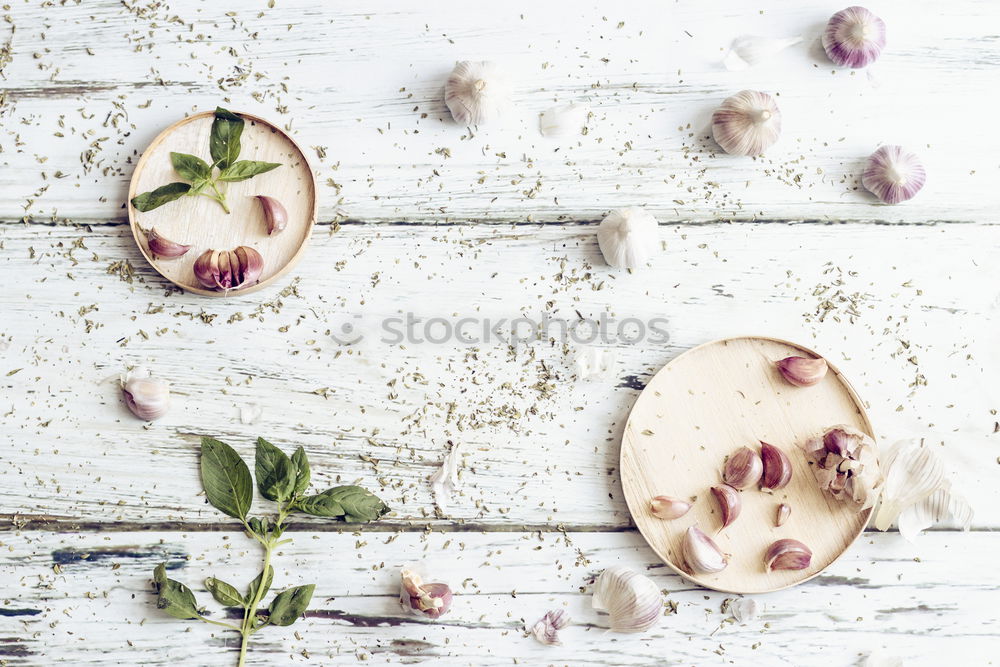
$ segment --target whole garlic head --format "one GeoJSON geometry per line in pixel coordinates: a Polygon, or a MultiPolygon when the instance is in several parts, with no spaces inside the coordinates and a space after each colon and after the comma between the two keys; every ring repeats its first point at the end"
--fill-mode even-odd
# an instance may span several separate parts
{"type": "Polygon", "coordinates": [[[781,130],[781,113],[772,97],[763,91],[743,90],[725,100],[712,115],[712,129],[714,138],[726,153],[734,155],[756,156],[761,154],[778,140],[781,130]]]}
{"type": "Polygon", "coordinates": [[[659,231],[657,221],[651,214],[640,208],[631,207],[613,211],[603,219],[598,228],[597,234],[599,247],[607,263],[614,268],[634,269],[645,265],[651,257],[652,250],[659,246],[659,231]]]}
{"type": "Polygon", "coordinates": [[[506,77],[497,65],[489,61],[458,61],[445,83],[445,102],[456,122],[466,125],[481,125],[495,120],[503,114],[510,102],[510,89],[506,77]]]}
{"type": "Polygon", "coordinates": [[[617,632],[642,632],[656,625],[663,613],[663,605],[662,594],[658,586],[649,578],[625,566],[617,565],[604,570],[595,581],[591,606],[596,610],[610,615],[610,630],[617,632]]]}
{"type": "Polygon", "coordinates": [[[862,68],[874,62],[879,56],[886,43],[886,25],[879,17],[864,7],[852,6],[838,12],[831,17],[821,39],[823,47],[831,61],[838,65],[853,68],[862,68]]]}
{"type": "Polygon", "coordinates": [[[840,425],[828,428],[822,435],[810,439],[802,445],[820,488],[839,500],[852,503],[859,512],[874,506],[882,490],[883,479],[875,443],[870,436],[850,426],[840,425]]]}
{"type": "Polygon", "coordinates": [[[926,170],[920,158],[915,154],[897,145],[887,145],[879,148],[867,159],[862,178],[863,186],[886,204],[896,204],[913,198],[926,183],[926,170]]]}
{"type": "Polygon", "coordinates": [[[127,406],[134,415],[140,419],[148,421],[153,421],[163,416],[169,408],[170,402],[169,384],[163,380],[151,377],[149,371],[141,366],[127,372],[121,381],[123,396],[127,406]]]}

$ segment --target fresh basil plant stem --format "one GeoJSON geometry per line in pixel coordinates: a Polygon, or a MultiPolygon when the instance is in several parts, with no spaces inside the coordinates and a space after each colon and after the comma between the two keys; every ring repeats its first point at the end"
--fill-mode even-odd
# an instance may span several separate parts
{"type": "Polygon", "coordinates": [[[263,549],[263,562],[260,573],[249,585],[245,595],[232,585],[213,577],[206,579],[205,586],[215,600],[226,607],[240,607],[244,610],[239,626],[206,617],[188,586],[166,577],[166,562],[154,569],[154,583],[157,594],[157,607],[175,618],[196,620],[240,632],[241,642],[238,665],[244,666],[250,637],[267,625],[286,626],[293,624],[307,609],[315,588],[314,584],[295,586],[276,595],[269,604],[266,616],[258,609],[271,588],[274,575],[272,560],[275,547],[290,543],[291,539],[281,539],[286,527],[285,520],[295,512],[338,519],[351,523],[377,520],[390,509],[379,498],[359,486],[337,486],[315,495],[303,495],[309,486],[311,474],[308,460],[303,448],[299,446],[291,457],[261,437],[256,440],[255,474],[257,487],[263,497],[277,504],[277,515],[272,517],[250,517],[254,484],[248,466],[231,447],[213,438],[203,437],[200,466],[202,483],[209,503],[224,514],[240,520],[248,536],[260,543],[263,549]]]}
{"type": "Polygon", "coordinates": [[[162,186],[152,191],[138,195],[131,200],[133,206],[140,212],[146,212],[182,197],[202,195],[217,201],[228,215],[230,211],[226,201],[224,191],[219,184],[243,181],[281,166],[277,163],[248,160],[238,160],[241,150],[240,140],[244,125],[242,118],[220,107],[216,111],[210,135],[210,146],[211,164],[194,155],[172,152],[170,156],[175,172],[191,183],[177,182],[162,186]]]}

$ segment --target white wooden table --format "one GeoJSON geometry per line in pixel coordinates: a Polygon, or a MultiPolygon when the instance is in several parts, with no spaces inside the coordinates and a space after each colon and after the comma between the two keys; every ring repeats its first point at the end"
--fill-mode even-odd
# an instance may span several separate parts
{"type": "Polygon", "coordinates": [[[303,444],[319,481],[358,480],[388,500],[394,512],[379,523],[355,528],[319,520],[298,522],[277,564],[276,587],[316,581],[318,588],[306,620],[257,634],[248,664],[611,665],[850,665],[877,648],[916,664],[996,664],[1000,445],[998,363],[1000,133],[991,125],[1000,81],[999,6],[987,0],[879,2],[871,7],[889,24],[889,49],[868,72],[835,71],[817,48],[819,30],[839,3],[726,2],[421,4],[401,1],[342,4],[289,0],[238,3],[14,0],[0,11],[4,86],[0,116],[0,411],[2,415],[0,664],[232,665],[238,648],[231,634],[165,617],[150,592],[152,567],[163,560],[219,615],[200,582],[208,575],[248,581],[258,566],[257,548],[198,495],[197,438],[215,435],[250,457],[258,433],[287,449],[303,444]],[[743,626],[724,622],[723,595],[693,587],[661,564],[630,525],[616,469],[622,424],[645,379],[673,357],[700,342],[744,332],[788,337],[821,350],[837,363],[864,396],[882,443],[922,435],[941,445],[977,513],[971,532],[932,531],[912,546],[895,533],[868,532],[825,574],[802,586],[763,597],[764,618],[743,626]],[[123,204],[136,157],[162,128],[186,114],[218,105],[259,114],[287,127],[312,155],[321,191],[320,220],[305,258],[284,284],[241,299],[210,299],[176,292],[143,261],[130,236],[123,204]],[[671,341],[654,345],[611,342],[619,364],[612,380],[575,380],[572,345],[385,344],[376,339],[380,320],[410,312],[422,318],[666,317],[671,341]],[[678,606],[655,630],[639,636],[607,634],[607,618],[590,610],[588,582],[614,562],[646,570],[678,606]],[[472,132],[453,123],[442,101],[442,84],[455,59],[497,60],[515,75],[517,111],[500,127],[472,132]],[[785,128],[780,143],[760,161],[722,156],[707,135],[711,109],[743,87],[778,93],[785,128]],[[644,205],[659,219],[665,248],[645,272],[615,273],[601,261],[595,225],[610,208],[644,205]],[[881,143],[902,143],[923,155],[930,173],[927,188],[909,204],[884,207],[860,189],[859,165],[881,143]],[[396,601],[398,566],[421,556],[460,585],[453,611],[437,623],[403,615],[396,601]],[[145,363],[173,383],[175,404],[166,418],[147,426],[127,414],[114,379],[127,365],[145,363]],[[806,37],[770,64],[734,74],[718,64],[731,39],[743,33],[806,37]],[[538,112],[567,101],[588,102],[594,110],[587,134],[558,141],[538,135],[538,112]],[[428,483],[450,441],[463,445],[462,492],[448,512],[436,512],[428,483]],[[522,625],[559,606],[574,616],[561,648],[544,647],[523,635],[522,625]],[[347,322],[368,336],[348,347],[332,338],[347,322]],[[256,423],[241,423],[241,408],[264,406],[256,423]]]}

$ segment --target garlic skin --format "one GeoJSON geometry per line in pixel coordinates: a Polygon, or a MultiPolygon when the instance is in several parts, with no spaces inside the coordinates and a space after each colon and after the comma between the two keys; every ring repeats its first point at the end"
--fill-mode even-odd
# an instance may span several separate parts
{"type": "Polygon", "coordinates": [[[813,359],[803,357],[791,356],[776,362],[776,366],[785,380],[798,387],[808,387],[819,383],[826,375],[828,368],[826,360],[821,358],[813,359]]]}
{"type": "Polygon", "coordinates": [[[790,506],[784,503],[778,505],[776,512],[775,524],[776,528],[782,526],[787,520],[790,514],[791,510],[790,506]]]}
{"type": "Polygon", "coordinates": [[[617,269],[636,269],[642,267],[649,261],[652,251],[659,246],[659,228],[656,220],[651,214],[640,208],[630,207],[629,208],[614,210],[603,219],[598,228],[597,235],[599,247],[608,264],[617,269]]]}
{"type": "Polygon", "coordinates": [[[727,484],[723,484],[718,486],[714,486],[710,489],[720,508],[722,523],[720,530],[725,528],[733,522],[740,514],[742,507],[742,501],[739,492],[735,489],[727,484]]]}
{"type": "Polygon", "coordinates": [[[828,428],[822,435],[809,439],[802,445],[820,488],[839,500],[852,503],[857,512],[873,507],[881,492],[883,480],[875,443],[869,436],[850,426],[839,425],[828,428]]]}
{"type": "Polygon", "coordinates": [[[774,38],[750,35],[745,35],[735,39],[732,43],[730,50],[722,61],[728,71],[741,71],[765,61],[781,51],[802,41],[802,37],[798,36],[787,38],[774,38]]]}
{"type": "Polygon", "coordinates": [[[886,44],[886,25],[879,17],[864,7],[852,6],[838,12],[831,17],[820,40],[827,55],[836,65],[854,68],[862,68],[877,60],[886,44]]]}
{"type": "Polygon", "coordinates": [[[946,482],[944,461],[923,440],[905,440],[895,444],[888,454],[885,464],[885,478],[882,494],[882,501],[875,516],[874,524],[877,529],[883,531],[887,530],[906,508],[923,501],[946,482]]]}
{"type": "Polygon", "coordinates": [[[595,610],[607,613],[610,618],[610,631],[630,633],[646,631],[657,624],[663,612],[662,595],[658,586],[650,579],[625,566],[618,565],[604,570],[595,581],[592,600],[592,606],[595,610]]]}
{"type": "Polygon", "coordinates": [[[440,467],[430,478],[432,491],[436,505],[444,512],[448,512],[453,496],[460,486],[458,472],[461,461],[461,443],[452,446],[451,450],[445,457],[440,467]]]}
{"type": "Polygon", "coordinates": [[[574,359],[573,366],[577,379],[586,380],[609,380],[616,377],[618,356],[616,349],[598,347],[590,345],[581,345],[574,359]]]}
{"type": "Polygon", "coordinates": [[[403,607],[415,615],[436,619],[447,613],[450,609],[454,594],[446,583],[425,583],[425,570],[422,564],[409,564],[400,569],[400,602],[403,607]]]}
{"type": "Polygon", "coordinates": [[[811,562],[812,552],[807,546],[798,540],[790,539],[781,539],[771,544],[766,551],[764,559],[765,565],[768,571],[781,570],[799,570],[808,568],[811,562]]]}
{"type": "Polygon", "coordinates": [[[964,530],[968,530],[974,515],[972,507],[964,497],[952,489],[951,483],[946,481],[927,497],[904,510],[897,519],[898,528],[901,536],[911,543],[915,543],[917,536],[925,529],[946,521],[951,521],[964,530]]]}
{"type": "Polygon", "coordinates": [[[728,559],[721,551],[717,544],[707,535],[695,526],[691,526],[686,532],[682,542],[681,550],[685,565],[694,574],[710,574],[722,571],[728,564],[728,559]]]}
{"type": "Polygon", "coordinates": [[[151,228],[146,234],[147,245],[154,258],[167,259],[173,259],[184,255],[190,250],[191,246],[178,243],[170,240],[162,236],[156,232],[155,228],[151,228]]]}
{"type": "Polygon", "coordinates": [[[494,121],[501,116],[509,105],[510,92],[506,77],[498,66],[488,61],[458,61],[445,83],[445,102],[456,122],[465,125],[482,125],[494,121]]]}
{"type": "Polygon", "coordinates": [[[714,138],[726,153],[734,155],[753,156],[759,155],[776,142],[780,136],[781,128],[781,113],[772,97],[766,93],[749,90],[743,90],[725,100],[712,115],[712,129],[714,138]]]}
{"type": "Polygon", "coordinates": [[[760,483],[762,490],[775,490],[783,488],[790,482],[792,475],[792,465],[787,455],[780,449],[761,440],[761,458],[763,466],[763,472],[760,483]]]}
{"type": "Polygon", "coordinates": [[[884,203],[895,204],[912,199],[926,183],[926,169],[917,155],[897,145],[887,145],[879,148],[867,159],[862,178],[862,185],[884,203]]]}
{"type": "Polygon", "coordinates": [[[671,520],[679,518],[687,513],[691,508],[691,503],[665,495],[660,495],[651,499],[650,504],[650,513],[657,518],[667,520],[671,520]]]}
{"type": "Polygon", "coordinates": [[[563,645],[558,636],[558,631],[564,628],[571,622],[568,614],[562,609],[549,611],[530,628],[530,633],[534,636],[536,640],[545,645],[554,646],[563,645]]]}
{"type": "Polygon", "coordinates": [[[255,198],[260,202],[264,215],[268,234],[280,233],[287,225],[288,216],[287,211],[280,201],[272,197],[261,195],[256,195],[255,198]]]}
{"type": "Polygon", "coordinates": [[[224,290],[237,289],[259,282],[263,267],[263,257],[254,249],[247,246],[239,246],[232,251],[206,250],[195,262],[193,268],[196,278],[201,285],[209,289],[224,290]]]}
{"type": "Polygon", "coordinates": [[[763,463],[757,452],[747,447],[743,447],[733,454],[726,460],[723,471],[723,480],[730,486],[737,489],[746,489],[758,483],[763,473],[763,463]]]}
{"type": "Polygon", "coordinates": [[[149,371],[141,366],[127,372],[121,382],[123,394],[126,405],[135,416],[146,421],[153,421],[163,416],[169,408],[170,404],[169,384],[163,380],[151,377],[149,371]]]}
{"type": "Polygon", "coordinates": [[[590,109],[589,105],[577,103],[571,103],[564,105],[553,107],[541,113],[539,117],[539,130],[542,135],[548,137],[561,137],[575,135],[579,135],[585,126],[590,115],[590,109]]]}
{"type": "Polygon", "coordinates": [[[749,598],[737,598],[735,599],[730,599],[728,609],[732,617],[737,623],[742,624],[755,620],[759,615],[764,605],[758,603],[756,600],[749,598]]]}

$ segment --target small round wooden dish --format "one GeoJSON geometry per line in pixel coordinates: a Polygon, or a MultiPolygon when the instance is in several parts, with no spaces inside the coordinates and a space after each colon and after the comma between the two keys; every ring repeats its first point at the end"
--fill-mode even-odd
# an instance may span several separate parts
{"type": "Polygon", "coordinates": [[[799,444],[835,424],[848,424],[873,436],[871,424],[856,392],[833,365],[819,384],[801,389],[784,381],[773,362],[789,356],[819,357],[809,349],[786,341],[761,337],[742,337],[714,341],[691,349],[671,361],[654,376],[638,398],[626,423],[621,452],[621,474],[625,496],[632,518],[649,545],[671,568],[699,585],[724,592],[744,594],[770,592],[793,586],[817,575],[839,557],[864,530],[872,510],[859,513],[820,490],[799,444]],[[720,510],[709,488],[720,483],[724,459],[743,445],[758,448],[761,439],[782,449],[792,462],[793,474],[789,486],[769,494],[753,488],[742,491],[742,511],[738,518],[721,532],[720,510]],[[681,554],[682,539],[688,527],[695,524],[716,541],[723,552],[730,555],[728,567],[717,574],[694,575],[686,571],[681,554]],[[792,538],[804,542],[814,553],[808,569],[767,572],[764,563],[764,551],[775,539],[792,538]],[[687,500],[696,498],[690,511],[677,520],[661,520],[649,513],[649,500],[659,494],[687,500]],[[775,527],[776,508],[781,502],[791,506],[791,514],[781,527],[775,527]]]}
{"type": "Polygon", "coordinates": [[[245,122],[242,134],[240,159],[282,163],[280,167],[244,181],[226,183],[226,200],[232,212],[228,215],[217,202],[205,196],[185,196],[147,212],[138,212],[131,204],[132,197],[167,184],[184,180],[175,173],[170,160],[170,152],[194,154],[209,162],[209,138],[215,112],[208,111],[190,116],[173,124],[156,137],[140,158],[130,182],[128,212],[133,235],[142,254],[163,277],[187,291],[209,296],[238,296],[259,290],[287,273],[301,257],[309,239],[317,214],[316,184],[312,170],[305,155],[295,142],[279,128],[252,114],[236,112],[245,122]],[[206,250],[231,250],[240,245],[254,247],[263,257],[265,267],[257,284],[227,291],[207,290],[194,278],[194,261],[206,250]],[[279,233],[268,235],[261,205],[254,195],[267,195],[281,202],[288,212],[287,226],[279,233]],[[172,259],[155,257],[150,253],[145,232],[154,227],[159,235],[179,243],[193,246],[185,255],[172,259]]]}

